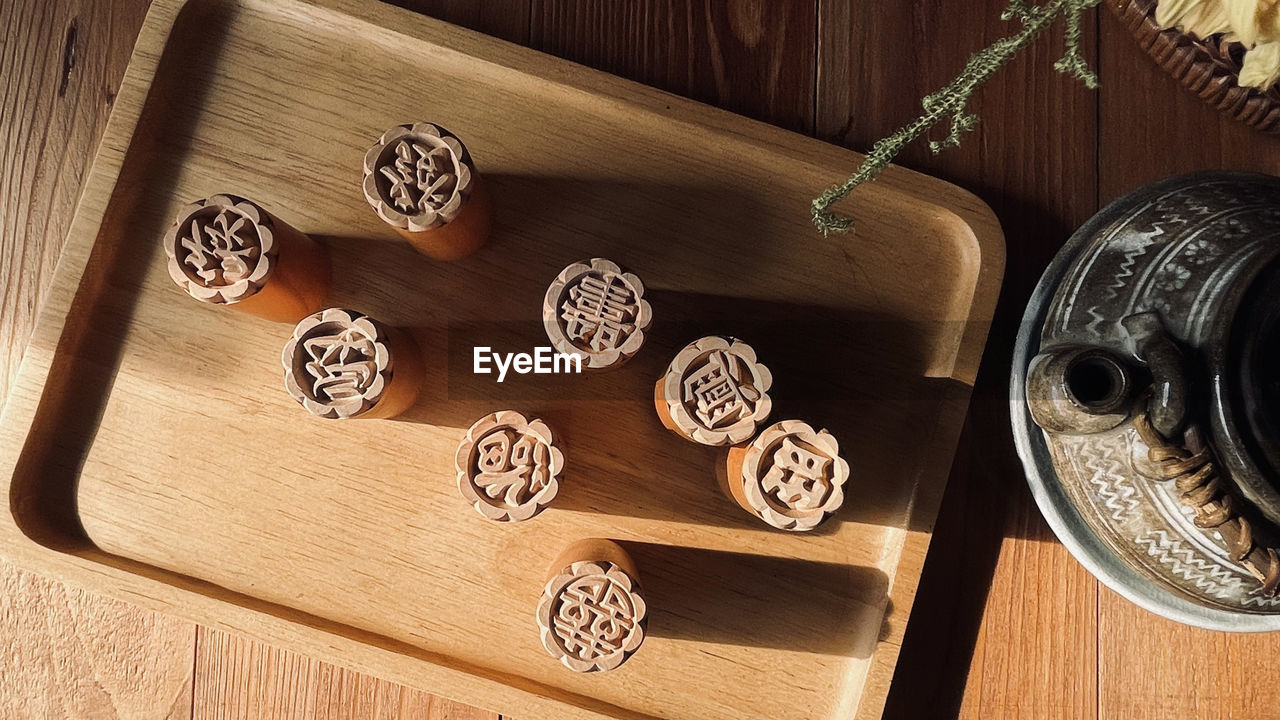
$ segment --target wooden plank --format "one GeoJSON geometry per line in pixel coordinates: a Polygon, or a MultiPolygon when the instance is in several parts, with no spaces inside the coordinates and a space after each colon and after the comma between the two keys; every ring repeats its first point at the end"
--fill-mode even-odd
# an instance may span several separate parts
{"type": "Polygon", "coordinates": [[[11,718],[128,718],[140,720],[186,720],[191,717],[192,663],[195,646],[195,625],[77,590],[21,570],[0,559],[0,716],[11,718]]]}
{"type": "Polygon", "coordinates": [[[534,48],[790,129],[809,133],[813,130],[816,0],[739,0],[731,3],[712,0],[533,0],[528,44],[534,48]]]}
{"type": "Polygon", "coordinates": [[[527,44],[529,32],[530,14],[530,0],[383,0],[395,5],[520,44],[527,44]]]}
{"type": "MultiPolygon", "coordinates": [[[[992,665],[1027,628],[997,637],[997,617],[987,619],[980,633],[973,628],[985,607],[1006,605],[1063,579],[1074,582],[1080,574],[1058,569],[1062,549],[1046,550],[1038,540],[1008,539],[1003,550],[996,551],[1007,526],[1016,537],[1020,528],[1038,523],[1024,498],[1010,499],[1000,494],[1009,468],[985,477],[973,466],[989,463],[968,439],[963,451],[938,526],[938,537],[949,541],[936,543],[924,576],[912,630],[908,632],[900,677],[911,679],[912,692],[893,694],[899,704],[908,694],[913,702],[890,707],[928,708],[941,687],[949,695],[970,676],[971,698],[990,697],[992,683],[1017,683],[1025,672],[1012,667],[1003,677],[992,665]],[[1009,503],[1017,504],[1013,518],[1001,523],[972,522],[972,517],[1001,516],[1009,503]],[[983,576],[993,573],[994,586],[988,595],[983,589],[983,576]],[[925,665],[912,676],[906,667],[915,661],[925,665]],[[939,597],[933,613],[923,603],[930,597],[939,597]],[[940,657],[940,662],[922,663],[929,654],[940,657]],[[980,638],[976,652],[969,651],[976,633],[980,638]],[[915,632],[932,626],[938,633],[915,632]]],[[[1101,593],[1102,717],[1167,717],[1178,712],[1193,717],[1254,717],[1276,700],[1269,689],[1248,682],[1242,675],[1246,667],[1263,667],[1276,650],[1267,637],[1240,637],[1195,631],[1157,619],[1108,592],[1101,593]],[[1224,667],[1230,671],[1206,683],[1185,683],[1181,678],[1207,667],[1224,667]]],[[[1217,116],[1166,78],[1131,44],[1121,27],[1104,31],[1103,146],[1104,167],[1101,194],[1104,201],[1141,184],[1178,171],[1215,166],[1246,167],[1277,171],[1275,159],[1269,139],[1217,121],[1217,116]],[[1134,107],[1153,108],[1134,123],[1134,107]],[[1113,78],[1136,70],[1132,80],[1122,83],[1113,78]],[[1133,138],[1156,137],[1134,145],[1133,138]]],[[[928,38],[945,37],[931,4],[865,3],[853,8],[866,17],[847,20],[848,26],[826,20],[824,36],[848,33],[852,47],[862,47],[857,63],[820,63],[820,88],[857,97],[856,113],[819,95],[819,132],[859,149],[913,114],[919,95],[930,90],[962,61],[968,45],[992,38],[999,24],[989,21],[999,3],[990,3],[979,12],[949,12],[944,2],[935,11],[964,23],[966,17],[986,18],[992,27],[975,34],[955,31],[951,45],[963,39],[965,52],[920,54],[916,71],[886,82],[892,63],[879,59],[892,41],[875,39],[903,23],[931,27],[928,38]],[[823,72],[842,71],[859,77],[842,81],[821,77],[823,72]],[[825,112],[838,124],[820,126],[825,112]]],[[[13,242],[15,228],[44,225],[64,228],[54,233],[60,240],[75,200],[67,199],[65,180],[52,181],[49,174],[32,170],[27,154],[33,147],[31,129],[19,139],[11,95],[17,86],[7,77],[5,103],[0,108],[6,151],[0,159],[5,195],[0,207],[4,303],[0,329],[23,338],[38,294],[13,278],[33,274],[46,278],[57,253],[44,246],[13,242]],[[50,203],[43,211],[40,203],[16,204],[11,199],[36,177],[50,203]],[[51,204],[60,201],[68,209],[60,213],[51,204]],[[16,176],[13,168],[21,164],[24,172],[16,176]]],[[[973,164],[980,145],[1007,143],[1006,136],[991,129],[1013,121],[985,110],[983,130],[992,140],[971,136],[967,147],[935,160],[918,147],[907,155],[908,165],[933,169],[979,190],[998,206],[1001,184],[981,181],[982,171],[973,164]]],[[[1061,660],[1038,666],[1050,684],[1072,681],[1088,672],[1075,664],[1081,652],[1072,650],[1061,660]]],[[[77,156],[65,141],[46,143],[59,157],[40,165],[82,172],[92,153],[81,150],[77,156]]],[[[33,34],[21,61],[39,69],[54,68],[56,59],[28,60],[34,48],[56,53],[61,46],[47,35],[38,42],[33,34]]],[[[25,0],[0,7],[7,38],[23,12],[43,3],[25,0]]],[[[1074,200],[1050,197],[1047,214],[1073,218],[1061,226],[1076,223],[1091,204],[1063,212],[1074,200]]],[[[1017,233],[1009,232],[1010,283],[1018,283],[1015,257],[1023,252],[1017,233]]],[[[1079,614],[1056,611],[1029,628],[1033,631],[1079,614]]],[[[50,128],[56,131],[93,117],[93,113],[70,114],[50,128]]],[[[10,376],[19,343],[3,342],[0,346],[11,352],[0,381],[10,376]]],[[[1014,703],[998,711],[989,702],[985,709],[996,717],[1015,716],[1020,708],[1014,703]]],[[[16,67],[9,57],[22,43],[5,42],[3,73],[16,67]]],[[[660,60],[634,70],[637,76],[659,72],[660,60]]],[[[439,15],[454,22],[471,23],[447,9],[439,15]]],[[[496,31],[490,26],[482,29],[519,40],[517,30],[496,31]]],[[[1086,699],[1090,688],[1083,686],[1070,692],[1086,699]]],[[[1003,348],[993,340],[987,362],[1003,348]]],[[[1047,58],[1037,58],[1038,71],[1047,73],[1047,58]]],[[[1086,112],[1064,113],[1064,124],[1086,112]]],[[[839,11],[838,3],[823,3],[824,11],[839,11]]],[[[27,89],[40,97],[49,97],[46,91],[27,89]]],[[[1032,607],[1054,606],[1039,599],[1032,607]]],[[[1059,150],[1070,150],[1066,141],[1057,143],[1059,150]]],[[[96,13],[108,10],[86,2],[96,13]]],[[[976,711],[967,703],[966,714],[976,711]]]]}
{"type": "MultiPolygon", "coordinates": [[[[995,566],[968,674],[960,718],[1025,718],[1029,720],[1107,717],[1097,712],[1097,638],[1096,603],[1097,583],[1052,535],[1024,487],[1013,488],[1003,524],[1005,537],[995,566]]],[[[1015,475],[1002,473],[998,476],[1014,482],[1015,475]]]]}
{"type": "Polygon", "coordinates": [[[87,172],[109,113],[149,0],[125,0],[107,3],[94,0],[8,0],[0,5],[0,184],[0,398],[5,398],[31,331],[39,303],[49,285],[87,172]]]}
{"type": "MultiPolygon", "coordinates": [[[[1173,623],[1145,611],[1105,588],[1099,598],[1099,704],[1101,717],[1163,720],[1170,717],[1215,719],[1271,717],[1280,701],[1280,687],[1256,679],[1273,676],[1280,665],[1280,634],[1244,635],[1205,631],[1173,623]]],[[[1102,62],[1108,73],[1101,94],[1100,192],[1104,203],[1151,181],[1186,172],[1218,168],[1280,173],[1280,137],[1258,133],[1215,112],[1161,71],[1136,45],[1127,31],[1108,13],[1104,13],[1101,37],[1102,62]]]]}
{"type": "MultiPolygon", "coordinates": [[[[16,0],[0,5],[0,191],[0,405],[18,368],[41,299],[49,286],[74,209],[148,3],[144,0],[104,3],[93,0],[16,0]]],[[[66,587],[0,560],[0,715],[7,717],[126,718],[184,719],[190,716],[195,625],[66,587]]]]}
{"type": "Polygon", "coordinates": [[[460,704],[256,642],[243,637],[200,627],[196,656],[197,678],[195,683],[193,720],[496,720],[495,713],[460,704]]]}
{"type": "MultiPolygon", "coordinates": [[[[1012,340],[1025,303],[1040,272],[1073,229],[1096,208],[1096,95],[1051,69],[1062,49],[1060,28],[997,74],[971,103],[983,122],[960,147],[933,157],[922,142],[906,151],[899,161],[974,190],[993,207],[1005,228],[1007,251],[1005,282],[970,411],[970,422],[945,497],[886,709],[886,717],[930,717],[961,712],[966,717],[1094,718],[1096,582],[1053,540],[1031,499],[1009,439],[1007,387],[1012,340]],[[1045,600],[1045,588],[1053,588],[1053,601],[1045,600]]],[[[1006,0],[918,2],[875,1],[858,3],[822,2],[819,19],[817,135],[860,150],[918,115],[920,98],[946,84],[963,66],[969,55],[1015,27],[998,19],[1006,0]]],[[[1096,57],[1092,27],[1086,26],[1085,56],[1096,57]]]]}
{"type": "MultiPolygon", "coordinates": [[[[165,127],[166,112],[183,120],[173,134],[154,133],[159,164],[128,139],[166,26],[160,13],[121,97],[94,195],[77,216],[76,242],[60,266],[58,289],[22,384],[26,411],[41,399],[76,398],[67,418],[82,418],[86,393],[37,392],[52,350],[81,346],[89,351],[60,356],[82,368],[113,348],[113,391],[75,474],[78,518],[90,539],[72,556],[30,548],[69,573],[88,572],[123,593],[370,669],[402,681],[445,685],[457,696],[554,717],[636,713],[739,717],[857,702],[887,593],[904,608],[914,592],[914,565],[898,579],[899,552],[918,543],[932,517],[913,501],[942,475],[900,460],[924,456],[910,431],[925,426],[941,433],[929,449],[947,457],[983,333],[994,298],[1004,253],[990,216],[976,200],[939,181],[899,170],[853,208],[862,218],[863,244],[851,252],[834,240],[788,262],[741,263],[743,236],[759,237],[761,250],[811,230],[802,209],[812,187],[832,180],[855,155],[491,41],[372,6],[349,5],[370,22],[347,21],[331,11],[250,3],[223,17],[224,4],[199,4],[167,41],[186,63],[166,65],[150,89],[146,121],[165,127]],[[278,354],[278,329],[182,299],[135,233],[168,224],[176,207],[211,185],[240,187],[345,253],[335,265],[368,274],[353,279],[363,307],[410,325],[424,317],[403,298],[419,297],[456,329],[502,312],[474,293],[499,263],[522,291],[540,294],[567,257],[629,250],[663,279],[663,291],[691,293],[704,301],[668,304],[671,328],[705,326],[706,296],[740,297],[763,288],[747,313],[734,300],[716,312],[766,342],[780,375],[802,384],[785,401],[820,412],[851,442],[864,478],[851,492],[847,520],[809,537],[773,535],[767,544],[707,483],[707,465],[654,423],[646,390],[610,409],[612,422],[625,423],[629,458],[586,444],[578,455],[582,476],[616,479],[577,487],[588,494],[525,527],[521,546],[541,554],[597,532],[654,546],[649,587],[679,588],[693,567],[694,585],[730,589],[701,606],[679,591],[660,604],[669,618],[699,618],[692,626],[673,622],[645,648],[647,661],[608,683],[564,672],[548,661],[528,623],[528,599],[512,588],[540,588],[544,556],[511,562],[509,537],[458,512],[450,462],[457,445],[457,422],[473,419],[493,381],[452,373],[450,393],[471,404],[424,403],[415,423],[383,423],[373,445],[367,428],[335,423],[301,427],[293,404],[255,400],[280,397],[278,367],[260,360],[278,354]],[[367,116],[404,117],[421,99],[385,91],[384,77],[397,77],[449,102],[438,106],[469,130],[473,150],[487,158],[512,218],[536,218],[548,195],[557,198],[556,224],[505,225],[502,245],[476,263],[431,268],[398,245],[346,247],[343,238],[392,235],[360,199],[327,182],[360,162],[368,135],[367,116]],[[870,348],[833,343],[836,356],[860,362],[862,372],[805,385],[813,360],[779,330],[797,311],[890,334],[870,348]],[[74,306],[101,319],[59,331],[91,247],[99,268],[128,258],[135,275],[113,278],[140,293],[84,303],[89,284],[74,306]],[[193,430],[214,446],[206,432],[249,432],[224,473],[203,453],[173,473],[173,450],[188,451],[193,430]],[[239,354],[214,370],[244,368],[246,382],[222,383],[200,370],[179,408],[172,403],[171,383],[208,358],[208,342],[239,354]],[[314,463],[317,432],[329,447],[343,447],[367,482],[314,463]],[[273,97],[292,124],[248,127],[261,91],[273,97]],[[758,672],[790,663],[795,643],[813,649],[789,670],[804,681],[760,686],[758,672]],[[629,482],[641,452],[661,459],[667,484],[629,482]],[[808,613],[787,612],[746,628],[740,620],[823,597],[831,596],[808,613]],[[223,403],[255,405],[233,423],[204,423],[223,403]],[[512,142],[564,127],[572,117],[573,143],[512,142]],[[682,232],[689,235],[656,259],[634,248],[682,232]],[[862,261],[878,271],[849,284],[837,273],[862,261]],[[106,339],[134,322],[160,330],[144,348],[141,330],[106,339]],[[428,298],[418,289],[424,273],[446,280],[428,298]],[[474,572],[432,570],[441,559],[472,564],[474,572]],[[129,190],[155,189],[148,203],[128,205],[129,190]],[[683,148],[676,176],[662,142],[683,148]],[[199,392],[214,400],[194,414],[187,400],[199,392]],[[851,418],[834,410],[851,404],[876,409],[851,418]],[[518,111],[495,117],[494,92],[518,111]],[[121,239],[118,212],[128,208],[130,234],[121,239]],[[103,432],[124,443],[111,461],[103,432]],[[415,36],[456,51],[426,52],[415,36]],[[682,652],[680,640],[695,641],[708,652],[682,652]],[[217,47],[217,72],[200,73],[217,47]],[[195,77],[208,81],[190,105],[195,77]],[[156,508],[191,501],[180,513],[156,508]],[[299,128],[314,140],[297,148],[299,128]],[[130,472],[108,470],[127,458],[130,472]]],[[[664,339],[633,378],[654,377],[691,329],[664,339]]],[[[37,425],[60,444],[78,440],[52,417],[54,402],[37,425]]],[[[19,482],[55,491],[30,454],[19,482]]],[[[586,436],[600,421],[580,414],[562,421],[586,436]]],[[[79,386],[93,375],[69,371],[52,377],[79,386]]]]}
{"type": "MultiPolygon", "coordinates": [[[[313,662],[289,662],[297,657],[243,640],[227,641],[217,632],[201,629],[201,654],[195,655],[196,625],[67,587],[0,561],[0,716],[28,717],[182,719],[192,717],[193,673],[200,673],[196,717],[439,718],[466,720],[495,716],[388,683],[313,662]],[[294,694],[261,698],[239,690],[280,679],[294,694]],[[257,679],[227,686],[214,683],[218,678],[241,677],[250,670],[257,679]],[[238,661],[253,657],[269,659],[246,669],[238,661]],[[235,649],[219,657],[214,649],[235,649]]],[[[80,193],[81,182],[94,153],[149,0],[94,2],[23,0],[0,7],[0,25],[4,30],[1,118],[4,148],[0,163],[4,194],[0,207],[0,298],[0,398],[17,366],[80,193]]],[[[443,8],[448,20],[494,30],[503,12],[465,14],[464,3],[443,8]]]]}
{"type": "MultiPolygon", "coordinates": [[[[341,720],[345,718],[375,720],[492,720],[497,714],[460,704],[355,671],[338,668],[246,638],[201,627],[195,663],[196,687],[193,719],[226,720],[341,720]]],[[[524,43],[528,34],[529,0],[391,0],[394,5],[516,42],[524,43]]]]}

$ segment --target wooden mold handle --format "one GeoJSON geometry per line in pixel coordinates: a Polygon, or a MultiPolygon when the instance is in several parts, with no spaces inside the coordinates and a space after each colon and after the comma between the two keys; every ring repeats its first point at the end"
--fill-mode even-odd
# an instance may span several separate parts
{"type": "Polygon", "coordinates": [[[491,201],[488,189],[481,180],[467,149],[458,137],[437,124],[421,122],[394,126],[386,131],[366,153],[362,188],[368,202],[377,214],[420,252],[438,260],[457,260],[473,253],[487,241],[491,230],[491,201]]]}
{"type": "Polygon", "coordinates": [[[327,253],[319,243],[269,213],[254,202],[233,195],[221,194],[194,202],[181,209],[163,240],[170,276],[187,294],[205,303],[224,306],[277,322],[296,322],[322,308],[329,287],[331,271],[327,253]]]}
{"type": "Polygon", "coordinates": [[[635,562],[622,546],[612,540],[601,538],[585,538],[576,541],[564,548],[548,570],[547,579],[551,579],[575,562],[608,562],[616,565],[634,579],[639,581],[639,575],[635,562]]]}
{"type": "Polygon", "coordinates": [[[341,308],[330,308],[306,317],[296,325],[281,354],[285,389],[307,411],[319,417],[332,419],[355,418],[389,418],[401,414],[415,403],[424,380],[425,368],[420,348],[407,330],[388,326],[358,312],[341,308]]]}

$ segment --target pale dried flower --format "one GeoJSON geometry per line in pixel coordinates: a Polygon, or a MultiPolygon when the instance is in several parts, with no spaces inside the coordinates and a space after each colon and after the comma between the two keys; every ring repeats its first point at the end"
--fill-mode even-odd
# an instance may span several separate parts
{"type": "Polygon", "coordinates": [[[1161,27],[1174,28],[1199,38],[1221,35],[1229,41],[1242,43],[1246,50],[1238,82],[1240,86],[1268,89],[1280,79],[1280,0],[1158,0],[1154,19],[1161,27]]]}

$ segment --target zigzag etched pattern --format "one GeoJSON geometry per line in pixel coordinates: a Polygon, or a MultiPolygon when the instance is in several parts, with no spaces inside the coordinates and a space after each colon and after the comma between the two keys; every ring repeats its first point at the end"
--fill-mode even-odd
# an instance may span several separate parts
{"type": "MultiPolygon", "coordinates": [[[[1149,205],[1135,209],[1112,225],[1123,229],[1103,236],[1085,252],[1090,258],[1080,266],[1089,269],[1088,276],[1073,277],[1068,284],[1074,288],[1060,314],[1062,331],[1082,323],[1087,334],[1111,337],[1117,330],[1112,325],[1118,321],[1117,308],[1123,310],[1123,314],[1148,308],[1150,299],[1146,288],[1151,277],[1170,271],[1169,260],[1174,260],[1181,249],[1168,244],[1166,237],[1186,234],[1186,226],[1214,220],[1224,205],[1235,208],[1234,214],[1239,215],[1243,209],[1266,210],[1273,201],[1234,182],[1198,185],[1194,192],[1181,188],[1153,200],[1149,205]],[[1091,297],[1090,302],[1077,304],[1075,299],[1091,297]],[[1152,255],[1152,248],[1161,249],[1152,255]]],[[[1217,251],[1222,254],[1237,246],[1241,240],[1223,236],[1217,242],[1217,251]]],[[[1248,233],[1256,223],[1241,216],[1242,231],[1248,233]]],[[[1194,294],[1194,288],[1188,287],[1186,292],[1194,294]]]]}
{"type": "Polygon", "coordinates": [[[1241,591],[1242,581],[1239,577],[1219,566],[1214,565],[1197,556],[1194,550],[1183,548],[1181,539],[1170,540],[1168,533],[1160,529],[1138,537],[1133,541],[1140,546],[1146,546],[1148,554],[1163,564],[1170,565],[1171,572],[1193,583],[1196,587],[1221,600],[1229,600],[1233,595],[1241,591]]]}
{"type": "Polygon", "coordinates": [[[1246,607],[1274,608],[1280,605],[1280,599],[1264,597],[1245,587],[1241,575],[1205,560],[1194,551],[1183,547],[1180,539],[1170,539],[1167,532],[1158,530],[1149,534],[1137,537],[1134,541],[1137,545],[1146,547],[1148,554],[1163,564],[1170,566],[1170,571],[1192,583],[1199,589],[1220,600],[1232,601],[1246,607]]]}
{"type": "MultiPolygon", "coordinates": [[[[1087,436],[1067,445],[1068,455],[1073,462],[1082,461],[1083,469],[1089,472],[1087,480],[1093,486],[1104,507],[1111,511],[1110,518],[1119,523],[1129,520],[1140,505],[1136,497],[1137,491],[1128,481],[1125,475],[1125,466],[1116,455],[1118,449],[1108,441],[1097,442],[1087,436]]],[[[1079,475],[1086,475],[1081,470],[1079,475]]]]}

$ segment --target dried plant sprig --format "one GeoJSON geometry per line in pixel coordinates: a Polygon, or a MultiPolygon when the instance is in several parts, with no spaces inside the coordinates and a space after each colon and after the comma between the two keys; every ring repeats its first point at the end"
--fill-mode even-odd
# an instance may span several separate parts
{"type": "Polygon", "coordinates": [[[978,117],[967,111],[967,105],[978,88],[996,72],[1061,18],[1065,19],[1065,52],[1054,66],[1056,70],[1074,76],[1091,89],[1098,86],[1097,76],[1087,65],[1080,50],[1082,13],[1099,4],[1102,0],[1050,0],[1042,4],[1033,4],[1023,0],[1011,0],[1001,19],[1021,21],[1023,27],[1017,32],[999,40],[970,57],[961,73],[947,86],[923,99],[923,114],[891,135],[876,142],[857,171],[841,184],[831,187],[812,201],[812,222],[824,236],[847,230],[852,224],[852,218],[828,211],[830,206],[846,196],[858,186],[875,178],[903,148],[920,137],[925,131],[950,117],[951,121],[948,135],[943,140],[930,142],[929,147],[935,153],[959,145],[961,136],[977,127],[978,117]]]}

